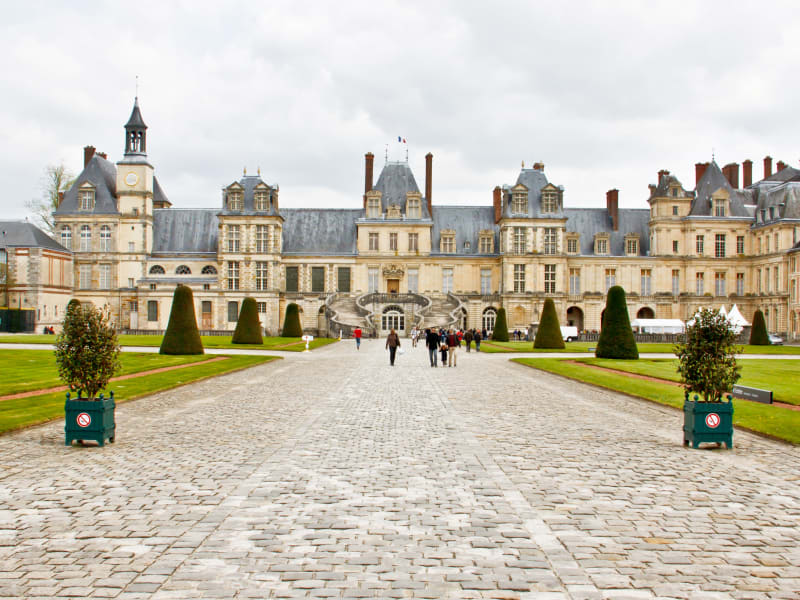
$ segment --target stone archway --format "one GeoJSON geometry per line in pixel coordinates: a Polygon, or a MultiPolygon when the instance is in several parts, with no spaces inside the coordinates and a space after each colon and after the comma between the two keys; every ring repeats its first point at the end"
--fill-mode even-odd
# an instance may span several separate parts
{"type": "Polygon", "coordinates": [[[576,306],[572,306],[567,310],[566,317],[566,325],[571,326],[577,327],[579,332],[584,330],[584,314],[581,308],[576,306]]]}
{"type": "Polygon", "coordinates": [[[649,307],[641,307],[637,312],[636,319],[654,319],[655,315],[654,311],[649,307]]]}

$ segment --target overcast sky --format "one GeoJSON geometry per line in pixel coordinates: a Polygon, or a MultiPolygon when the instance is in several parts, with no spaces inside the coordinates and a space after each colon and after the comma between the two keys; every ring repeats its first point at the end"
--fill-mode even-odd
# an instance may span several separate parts
{"type": "Polygon", "coordinates": [[[663,2],[487,2],[483,1],[257,2],[95,2],[4,3],[0,34],[0,177],[4,218],[25,218],[27,200],[40,195],[44,167],[62,162],[76,174],[82,167],[82,147],[91,144],[117,162],[124,149],[124,124],[130,115],[139,75],[138,99],[148,130],[148,157],[173,207],[218,207],[221,188],[260,167],[265,182],[281,184],[281,207],[358,207],[364,190],[363,153],[373,151],[378,179],[387,142],[390,160],[404,160],[406,148],[396,137],[404,137],[418,185],[424,189],[424,155],[434,153],[433,204],[490,204],[494,185],[515,183],[521,163],[544,162],[549,181],[564,186],[567,207],[604,206],[606,189],[619,188],[622,207],[647,208],[648,186],[663,167],[694,188],[694,163],[715,157],[719,165],[753,159],[755,180],[761,178],[764,155],[798,166],[800,15],[796,2],[675,1],[663,2]]]}

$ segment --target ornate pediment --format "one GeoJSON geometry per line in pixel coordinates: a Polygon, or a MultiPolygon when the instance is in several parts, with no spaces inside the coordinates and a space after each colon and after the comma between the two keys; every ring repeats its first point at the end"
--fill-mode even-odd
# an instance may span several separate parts
{"type": "Polygon", "coordinates": [[[384,277],[394,279],[398,278],[402,278],[405,273],[404,268],[400,265],[395,264],[391,264],[383,267],[383,273],[384,277]]]}

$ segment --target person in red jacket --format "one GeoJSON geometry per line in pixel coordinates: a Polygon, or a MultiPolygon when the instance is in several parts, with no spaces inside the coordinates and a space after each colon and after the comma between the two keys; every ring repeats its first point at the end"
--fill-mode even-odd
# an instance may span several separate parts
{"type": "Polygon", "coordinates": [[[357,350],[361,349],[360,348],[361,339],[362,335],[362,331],[360,328],[356,328],[353,332],[353,335],[355,339],[356,343],[357,350]]]}

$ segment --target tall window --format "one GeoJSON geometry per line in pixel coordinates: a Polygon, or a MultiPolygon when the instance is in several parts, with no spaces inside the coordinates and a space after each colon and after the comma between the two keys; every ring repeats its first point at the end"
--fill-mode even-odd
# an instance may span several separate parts
{"type": "Polygon", "coordinates": [[[407,204],[407,217],[413,219],[417,219],[421,217],[421,207],[419,198],[409,198],[407,204]]]}
{"type": "Polygon", "coordinates": [[[376,197],[368,198],[367,209],[367,218],[378,218],[381,212],[379,199],[376,197]]]}
{"type": "Polygon", "coordinates": [[[287,292],[299,292],[299,270],[297,266],[285,266],[285,284],[287,292]]]}
{"type": "Polygon", "coordinates": [[[455,253],[455,235],[451,234],[441,235],[441,253],[455,253]]]}
{"type": "Polygon", "coordinates": [[[82,225],[80,231],[80,251],[86,252],[91,251],[91,228],[87,225],[82,225]]]}
{"type": "Polygon", "coordinates": [[[254,191],[254,198],[255,210],[260,211],[268,211],[268,191],[263,189],[259,189],[254,191]]]}
{"type": "Polygon", "coordinates": [[[419,270],[415,268],[413,269],[409,269],[407,278],[408,286],[408,291],[411,293],[418,293],[419,289],[419,270]]]}
{"type": "Polygon", "coordinates": [[[780,242],[779,233],[776,232],[774,235],[774,249],[776,252],[780,250],[780,242]]]}
{"type": "Polygon", "coordinates": [[[257,261],[256,264],[255,276],[256,278],[256,289],[260,291],[268,290],[268,263],[265,261],[257,261]]]}
{"type": "Polygon", "coordinates": [[[228,191],[228,210],[233,211],[241,211],[243,208],[243,197],[241,191],[228,191]]]}
{"type": "Polygon", "coordinates": [[[761,270],[757,268],[756,272],[757,292],[760,293],[762,292],[762,277],[761,270]]]}
{"type": "Polygon", "coordinates": [[[369,292],[377,292],[379,284],[379,272],[378,268],[369,268],[368,273],[368,288],[369,292]]]}
{"type": "Polygon", "coordinates": [[[672,246],[673,254],[678,254],[679,252],[679,241],[677,240],[673,240],[672,242],[672,246]]]}
{"type": "Polygon", "coordinates": [[[514,292],[520,293],[525,292],[525,264],[514,264],[514,292]]]}
{"type": "Polygon", "coordinates": [[[556,192],[552,191],[546,191],[542,193],[542,213],[552,213],[557,211],[558,197],[556,192]]]}
{"type": "Polygon", "coordinates": [[[726,200],[722,199],[714,199],[714,217],[726,217],[726,200]]]}
{"type": "Polygon", "coordinates": [[[715,272],[715,296],[726,296],[726,274],[722,272],[715,272]]]}
{"type": "Polygon", "coordinates": [[[523,214],[527,212],[527,193],[523,191],[517,191],[512,193],[512,213],[517,214],[523,214]]]}
{"type": "Polygon", "coordinates": [[[768,253],[770,252],[770,238],[769,234],[766,234],[764,239],[765,243],[765,252],[768,253]]]}
{"type": "Polygon", "coordinates": [[[489,332],[493,331],[495,324],[497,314],[495,308],[488,308],[484,310],[482,317],[482,324],[483,328],[489,332]]]}
{"type": "Polygon", "coordinates": [[[238,290],[240,282],[239,278],[240,270],[238,261],[232,261],[228,263],[228,290],[238,290]]]}
{"type": "Polygon", "coordinates": [[[639,254],[638,247],[638,239],[632,238],[626,239],[626,254],[629,255],[634,255],[634,256],[639,254]]]}
{"type": "Polygon", "coordinates": [[[480,276],[481,294],[487,295],[492,293],[491,272],[491,268],[482,268],[480,272],[480,276]]]}
{"type": "Polygon", "coordinates": [[[697,235],[696,238],[696,254],[699,255],[703,255],[704,251],[704,236],[702,235],[697,235]]]}
{"type": "Polygon", "coordinates": [[[95,194],[94,190],[90,189],[83,189],[79,191],[79,199],[80,209],[84,211],[89,211],[93,210],[95,201],[95,194]]]}
{"type": "Polygon", "coordinates": [[[726,255],[726,250],[725,246],[726,238],[725,234],[715,234],[715,258],[724,258],[726,255]]]}
{"type": "Polygon", "coordinates": [[[351,271],[350,267],[338,267],[337,272],[337,291],[342,292],[349,293],[351,290],[351,271]]]}
{"type": "Polygon", "coordinates": [[[521,254],[525,253],[527,244],[527,229],[523,227],[513,227],[513,252],[516,254],[521,254]]]}
{"type": "Polygon", "coordinates": [[[99,289],[111,289],[111,264],[99,264],[99,278],[98,285],[99,289]]]}
{"type": "Polygon", "coordinates": [[[81,289],[91,289],[91,264],[79,264],[79,283],[81,289]]]}
{"type": "Polygon", "coordinates": [[[483,254],[489,254],[493,252],[493,235],[483,234],[480,237],[479,243],[480,253],[483,254]]]}
{"type": "Polygon", "coordinates": [[[419,237],[417,233],[408,233],[408,248],[410,252],[414,252],[418,251],[418,237],[419,237]]]}
{"type": "MultiPolygon", "coordinates": [[[[679,214],[679,208],[677,205],[673,205],[672,208],[672,215],[674,216],[678,216],[679,214]]],[[[677,190],[673,189],[673,192],[677,192],[677,190]]]]}
{"type": "Polygon", "coordinates": [[[325,268],[321,266],[316,266],[311,268],[311,292],[324,292],[324,282],[325,268]]]}
{"type": "Polygon", "coordinates": [[[238,303],[235,301],[228,301],[228,314],[227,318],[228,322],[237,322],[239,313],[238,308],[238,303]]]}
{"type": "Polygon", "coordinates": [[[379,250],[379,235],[377,232],[369,233],[369,250],[374,251],[379,250]]]}
{"type": "Polygon", "coordinates": [[[442,268],[442,293],[451,293],[453,290],[453,268],[442,268]]]}
{"type": "Polygon", "coordinates": [[[571,254],[577,254],[578,250],[578,239],[574,238],[571,238],[567,240],[567,252],[571,254]]]}
{"type": "Polygon", "coordinates": [[[680,292],[680,270],[674,269],[672,271],[672,292],[673,296],[678,296],[680,292]]]}
{"type": "Polygon", "coordinates": [[[737,254],[744,254],[744,236],[737,236],[736,246],[736,250],[737,254]]]}
{"type": "Polygon", "coordinates": [[[779,279],[779,271],[780,267],[777,265],[773,268],[774,274],[774,290],[777,294],[780,290],[779,279]]]}
{"type": "Polygon", "coordinates": [[[269,251],[268,246],[268,225],[256,225],[256,252],[261,253],[265,253],[269,251]]]}
{"type": "Polygon", "coordinates": [[[111,230],[109,226],[103,225],[100,231],[100,250],[104,252],[111,252],[111,230]]]}
{"type": "Polygon", "coordinates": [[[581,292],[581,286],[580,282],[581,270],[577,268],[571,268],[569,272],[569,283],[570,289],[569,293],[573,295],[579,295],[581,292]]]}
{"type": "Polygon", "coordinates": [[[744,296],[744,273],[736,273],[736,294],[740,296],[744,296]]]}
{"type": "Polygon", "coordinates": [[[616,285],[616,269],[605,269],[605,292],[607,293],[610,288],[616,285]]]}
{"type": "Polygon", "coordinates": [[[652,294],[651,287],[652,273],[651,269],[641,269],[641,295],[648,296],[652,294]]]}
{"type": "Polygon", "coordinates": [[[557,253],[557,228],[545,228],[544,233],[544,254],[552,255],[557,253]]]}
{"type": "Polygon", "coordinates": [[[705,293],[704,286],[704,273],[700,272],[696,274],[696,295],[702,295],[705,293]]]}
{"type": "Polygon", "coordinates": [[[545,293],[551,293],[551,294],[556,292],[556,265],[544,265],[544,289],[545,293]]]}
{"type": "Polygon", "coordinates": [[[147,302],[147,321],[152,322],[158,321],[158,301],[151,301],[153,300],[147,302]]]}
{"type": "Polygon", "coordinates": [[[267,310],[267,303],[265,302],[257,302],[257,312],[260,314],[266,314],[267,310]]]}
{"type": "Polygon", "coordinates": [[[608,240],[604,238],[596,239],[596,244],[595,253],[598,255],[608,255],[608,240]]]}
{"type": "Polygon", "coordinates": [[[398,234],[393,232],[389,234],[389,247],[390,251],[397,251],[398,249],[398,234]]]}
{"type": "Polygon", "coordinates": [[[71,228],[65,225],[61,229],[60,233],[61,241],[61,245],[68,249],[72,250],[72,235],[71,228]]]}
{"type": "Polygon", "coordinates": [[[227,225],[228,241],[228,252],[240,252],[240,225],[227,225]]]}

